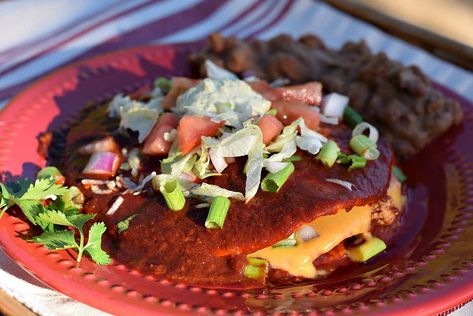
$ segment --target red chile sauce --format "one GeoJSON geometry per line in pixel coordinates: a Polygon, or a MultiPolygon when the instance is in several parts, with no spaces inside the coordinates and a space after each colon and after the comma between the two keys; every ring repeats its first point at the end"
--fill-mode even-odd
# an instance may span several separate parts
{"type": "MultiPolygon", "coordinates": [[[[390,147],[384,139],[379,141],[380,158],[369,162],[365,168],[348,172],[346,167],[337,164],[330,168],[324,166],[311,156],[303,152],[297,152],[303,159],[295,164],[296,170],[278,193],[259,192],[248,204],[233,200],[223,229],[206,229],[204,225],[208,209],[193,207],[202,201],[188,198],[184,209],[178,213],[168,210],[161,194],[153,192],[150,185],[141,195],[123,194],[124,202],[112,217],[105,214],[120,193],[96,195],[79,184],[82,177],[80,173],[89,158],[77,154],[77,149],[82,145],[111,134],[115,137],[122,147],[134,147],[138,145],[134,137],[124,137],[117,132],[118,122],[107,117],[105,106],[101,106],[89,111],[68,131],[61,169],[67,179],[67,184],[80,186],[86,197],[84,212],[97,214],[97,220],[104,220],[107,226],[107,238],[112,242],[109,251],[116,260],[145,273],[189,284],[217,287],[236,288],[262,287],[265,280],[251,280],[242,275],[247,254],[271,245],[285,238],[304,223],[310,222],[320,216],[332,214],[340,209],[374,202],[384,196],[389,182],[393,155],[390,147]],[[131,220],[128,230],[118,234],[116,224],[134,214],[138,215],[131,220]],[[339,185],[327,182],[328,177],[351,182],[354,186],[353,192],[339,185]]],[[[243,172],[244,159],[237,159],[236,163],[229,165],[222,176],[209,178],[208,182],[232,190],[244,192],[245,176],[243,172]]],[[[352,130],[341,124],[337,126],[322,126],[321,133],[336,141],[346,153],[352,130]]],[[[338,248],[316,260],[328,270],[347,263],[343,255],[343,249],[338,248]]],[[[154,170],[159,173],[159,159],[154,157],[143,157],[143,171],[145,175],[154,170]]],[[[270,281],[278,282],[288,277],[283,273],[273,270],[269,275],[270,281]]]]}

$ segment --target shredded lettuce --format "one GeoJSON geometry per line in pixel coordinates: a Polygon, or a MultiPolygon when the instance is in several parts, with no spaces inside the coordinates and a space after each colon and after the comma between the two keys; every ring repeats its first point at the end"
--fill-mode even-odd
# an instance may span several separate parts
{"type": "Polygon", "coordinates": [[[289,125],[285,127],[284,128],[281,134],[277,137],[275,141],[265,148],[267,151],[272,152],[281,152],[283,148],[286,143],[294,141],[296,137],[297,133],[297,129],[299,125],[299,123],[301,119],[298,119],[293,122],[289,125]]]}
{"type": "Polygon", "coordinates": [[[214,197],[220,196],[237,199],[238,200],[246,200],[242,193],[229,190],[220,187],[216,185],[206,184],[208,183],[202,183],[201,185],[195,188],[190,191],[190,194],[200,196],[204,200],[210,200],[214,197]]]}
{"type": "Polygon", "coordinates": [[[209,167],[210,163],[210,157],[207,143],[204,141],[202,141],[201,148],[200,152],[198,153],[199,157],[195,163],[194,165],[193,172],[198,178],[203,179],[204,179],[208,177],[221,175],[219,173],[211,172],[209,167]]]}
{"type": "Polygon", "coordinates": [[[216,65],[215,63],[210,60],[207,59],[205,62],[207,74],[207,77],[211,79],[224,79],[235,80],[239,78],[233,73],[216,65]]]}
{"type": "Polygon", "coordinates": [[[307,127],[303,119],[300,118],[296,121],[299,121],[298,125],[299,125],[301,131],[301,135],[296,137],[296,144],[300,149],[305,150],[314,155],[318,153],[323,145],[323,144],[327,142],[327,138],[320,134],[307,127]]]}
{"type": "Polygon", "coordinates": [[[154,176],[152,180],[152,185],[155,191],[159,191],[160,186],[166,182],[167,181],[173,180],[177,180],[181,188],[185,195],[193,188],[198,185],[192,181],[189,180],[182,177],[178,177],[170,174],[159,174],[154,176]]]}
{"type": "Polygon", "coordinates": [[[271,103],[253,90],[248,84],[241,80],[217,79],[207,78],[178,97],[176,106],[173,110],[181,114],[185,113],[206,116],[216,121],[225,121],[225,125],[241,129],[242,123],[251,118],[258,117],[262,115],[270,109],[271,103]]]}
{"type": "Polygon", "coordinates": [[[109,116],[114,117],[120,117],[120,128],[128,128],[138,132],[138,139],[140,143],[144,141],[147,136],[156,122],[162,110],[161,106],[162,96],[160,96],[153,98],[147,103],[131,100],[128,96],[124,97],[123,95],[116,95],[109,104],[109,116]]]}
{"type": "Polygon", "coordinates": [[[291,157],[296,153],[297,149],[295,141],[290,141],[285,144],[280,152],[272,155],[270,157],[263,160],[263,166],[271,173],[276,173],[281,170],[285,168],[289,163],[284,161],[284,160],[291,157]]]}

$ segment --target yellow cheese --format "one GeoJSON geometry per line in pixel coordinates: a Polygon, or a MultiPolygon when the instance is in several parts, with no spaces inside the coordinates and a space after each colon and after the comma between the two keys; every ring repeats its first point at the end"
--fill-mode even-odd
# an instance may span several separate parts
{"type": "MultiPolygon", "coordinates": [[[[294,276],[309,278],[315,278],[317,275],[317,271],[312,262],[321,255],[328,252],[345,239],[355,235],[367,233],[370,231],[371,215],[371,208],[368,204],[364,206],[354,207],[348,212],[341,210],[337,213],[333,215],[323,216],[308,224],[313,227],[318,234],[316,238],[305,241],[298,239],[296,246],[287,248],[281,247],[268,247],[255,252],[248,256],[255,257],[264,259],[268,261],[272,268],[284,270],[294,276]]],[[[394,176],[388,189],[388,194],[393,200],[394,205],[400,209],[404,203],[404,198],[401,192],[401,185],[394,176]]]]}
{"type": "Polygon", "coordinates": [[[329,251],[345,239],[349,237],[369,231],[371,219],[371,208],[368,206],[354,207],[349,213],[343,210],[334,215],[324,216],[317,219],[308,225],[312,226],[319,235],[319,236],[305,242],[301,241],[296,247],[284,248],[280,247],[276,248],[268,247],[251,254],[250,256],[265,259],[269,262],[272,268],[284,270],[294,276],[299,276],[307,278],[314,278],[316,275],[316,269],[312,262],[321,255],[329,251]]]}
{"type": "Polygon", "coordinates": [[[387,195],[390,196],[392,200],[394,205],[398,210],[402,209],[405,202],[405,196],[402,195],[402,185],[393,174],[391,177],[390,184],[387,191],[387,195]]]}

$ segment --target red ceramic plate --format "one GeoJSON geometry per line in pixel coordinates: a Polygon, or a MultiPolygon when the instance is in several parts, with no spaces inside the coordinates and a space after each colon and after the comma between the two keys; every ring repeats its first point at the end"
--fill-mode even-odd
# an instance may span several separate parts
{"type": "MultiPolygon", "coordinates": [[[[97,266],[86,259],[79,267],[67,251],[49,251],[40,245],[26,242],[21,236],[29,230],[29,224],[8,213],[0,220],[0,243],[8,254],[21,265],[51,287],[78,300],[114,314],[179,314],[198,311],[202,313],[297,312],[332,315],[351,313],[405,315],[434,314],[449,310],[473,298],[473,146],[473,106],[465,100],[444,89],[446,93],[462,102],[466,114],[463,124],[451,130],[403,166],[409,178],[407,182],[409,199],[406,217],[398,240],[387,252],[368,263],[337,272],[325,280],[299,285],[248,291],[238,291],[206,289],[155,279],[132,270],[117,262],[107,266],[97,266]]],[[[119,92],[129,92],[159,76],[188,75],[187,55],[199,47],[196,43],[171,46],[152,46],[135,48],[98,57],[66,67],[38,81],[15,98],[0,114],[0,170],[4,176],[31,176],[46,163],[36,153],[37,137],[40,132],[62,126],[75,117],[84,104],[104,100],[119,92]]]]}

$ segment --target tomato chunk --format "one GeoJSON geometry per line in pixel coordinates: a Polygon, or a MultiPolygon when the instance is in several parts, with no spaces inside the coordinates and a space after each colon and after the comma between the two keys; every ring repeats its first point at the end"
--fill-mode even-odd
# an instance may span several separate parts
{"type": "Polygon", "coordinates": [[[129,97],[134,100],[141,100],[147,98],[149,98],[153,89],[152,90],[152,86],[150,84],[146,84],[148,85],[145,85],[140,88],[129,94],[129,97]]]}
{"type": "Polygon", "coordinates": [[[283,87],[275,88],[273,92],[277,95],[281,95],[282,99],[292,101],[298,101],[309,104],[314,105],[320,105],[322,97],[322,84],[319,82],[310,82],[305,84],[283,87]]]}
{"type": "Polygon", "coordinates": [[[320,122],[320,118],[319,113],[314,110],[308,105],[299,101],[280,100],[272,102],[272,108],[276,109],[277,113],[276,117],[285,125],[288,125],[300,117],[302,117],[307,127],[314,130],[318,128],[320,122]]]}
{"type": "Polygon", "coordinates": [[[194,86],[198,84],[200,80],[196,80],[188,78],[182,77],[172,77],[172,84],[171,89],[168,93],[163,100],[162,105],[164,109],[168,110],[172,108],[176,105],[176,101],[179,95],[183,94],[189,89],[194,86]]]}
{"type": "Polygon", "coordinates": [[[261,130],[263,137],[263,142],[265,145],[269,144],[272,140],[280,134],[283,128],[283,124],[274,116],[270,115],[265,115],[259,120],[258,125],[261,130]]]}
{"type": "Polygon", "coordinates": [[[166,133],[168,133],[178,126],[179,119],[178,116],[172,113],[163,113],[145,140],[143,148],[143,153],[150,155],[164,155],[168,154],[172,144],[172,142],[165,140],[164,135],[166,133]]]}
{"type": "Polygon", "coordinates": [[[181,118],[177,131],[178,135],[179,146],[183,155],[188,153],[197,146],[200,145],[202,136],[215,136],[219,130],[224,124],[223,122],[218,122],[220,123],[212,122],[210,118],[206,117],[191,115],[186,115],[181,118]]]}
{"type": "Polygon", "coordinates": [[[270,101],[273,101],[281,99],[282,97],[281,93],[277,91],[272,87],[269,85],[267,81],[263,80],[257,80],[259,81],[254,81],[248,83],[254,91],[261,95],[266,99],[270,101]]]}

